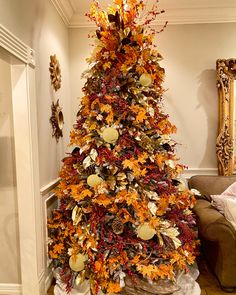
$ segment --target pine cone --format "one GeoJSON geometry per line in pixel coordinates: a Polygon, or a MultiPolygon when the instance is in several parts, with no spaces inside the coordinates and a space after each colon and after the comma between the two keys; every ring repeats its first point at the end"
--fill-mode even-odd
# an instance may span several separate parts
{"type": "Polygon", "coordinates": [[[86,169],[85,168],[85,172],[88,176],[89,175],[95,174],[95,166],[92,165],[90,166],[86,169]]]}
{"type": "Polygon", "coordinates": [[[112,228],[114,232],[114,233],[118,235],[123,233],[124,228],[124,224],[120,221],[121,220],[117,218],[113,220],[112,224],[112,228]]]}

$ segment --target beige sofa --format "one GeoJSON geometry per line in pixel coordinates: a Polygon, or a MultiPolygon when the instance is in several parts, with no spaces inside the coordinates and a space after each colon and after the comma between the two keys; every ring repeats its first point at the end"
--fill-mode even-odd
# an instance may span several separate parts
{"type": "Polygon", "coordinates": [[[202,246],[202,250],[210,267],[218,279],[222,289],[228,292],[232,292],[236,291],[236,232],[231,223],[226,220],[224,216],[220,213],[211,205],[209,195],[220,194],[231,184],[236,181],[236,176],[217,176],[197,175],[189,178],[189,187],[199,190],[206,197],[198,198],[197,203],[195,206],[194,210],[198,218],[198,227],[202,246]]]}

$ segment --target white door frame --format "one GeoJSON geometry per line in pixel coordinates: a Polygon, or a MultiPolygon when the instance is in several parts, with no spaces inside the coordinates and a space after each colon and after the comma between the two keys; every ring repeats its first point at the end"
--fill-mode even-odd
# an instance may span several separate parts
{"type": "Polygon", "coordinates": [[[34,51],[26,45],[0,24],[0,46],[11,54],[12,97],[15,147],[17,186],[18,212],[19,216],[20,257],[21,267],[21,282],[22,280],[21,291],[17,294],[30,295],[40,295],[45,294],[44,285],[40,283],[44,270],[44,259],[42,249],[44,248],[43,241],[42,213],[39,182],[38,136],[37,123],[37,114],[35,88],[35,68],[34,51]]]}

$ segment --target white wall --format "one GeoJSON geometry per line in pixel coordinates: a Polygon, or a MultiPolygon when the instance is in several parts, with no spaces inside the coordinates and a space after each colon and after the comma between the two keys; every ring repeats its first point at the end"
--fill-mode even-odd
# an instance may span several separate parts
{"type": "Polygon", "coordinates": [[[17,197],[16,174],[15,164],[14,143],[13,118],[12,110],[11,91],[11,70],[6,56],[3,51],[0,50],[0,79],[1,83],[0,96],[0,236],[1,234],[0,243],[0,283],[20,283],[20,275],[19,250],[18,221],[17,197]]]}
{"type": "MultiPolygon", "coordinates": [[[[69,53],[68,30],[52,4],[50,0],[8,0],[10,1],[0,0],[0,23],[16,36],[36,51],[36,84],[37,106],[37,116],[39,151],[40,187],[43,187],[57,179],[61,161],[65,154],[69,140],[69,131],[72,125],[71,118],[71,109],[69,77],[69,53]],[[63,109],[65,125],[64,130],[64,136],[57,145],[55,138],[52,138],[52,128],[49,121],[51,114],[51,102],[59,98],[63,109]],[[62,77],[62,87],[55,95],[50,84],[49,63],[51,54],[56,54],[61,65],[62,77]]],[[[20,283],[19,254],[13,253],[10,258],[2,252],[2,247],[0,247],[1,251],[0,256],[0,293],[1,291],[1,283],[6,283],[13,284],[20,283]],[[8,272],[5,268],[6,264],[11,264],[12,268],[8,267],[8,272]],[[4,276],[1,276],[1,271],[5,271],[4,276]],[[15,257],[15,263],[11,261],[15,257]]],[[[39,213],[44,204],[43,198],[36,204],[39,204],[35,210],[38,226],[37,233],[33,232],[32,235],[37,235],[38,247],[37,252],[39,259],[37,267],[39,277],[43,282],[44,257],[46,244],[43,239],[43,232],[41,232],[40,224],[45,227],[45,221],[39,213]]],[[[0,228],[1,239],[9,245],[9,251],[14,244],[16,247],[15,237],[18,233],[14,231],[18,228],[16,226],[9,236],[3,236],[2,232],[7,229],[0,228]]],[[[14,215],[17,210],[14,203],[6,200],[1,201],[0,205],[4,205],[5,212],[14,215]]],[[[40,198],[40,191],[34,193],[40,198]]],[[[29,272],[31,271],[29,265],[29,272]]],[[[5,192],[5,198],[7,197],[5,192]]]]}
{"type": "MultiPolygon", "coordinates": [[[[166,70],[165,88],[169,90],[164,94],[164,103],[166,112],[170,114],[170,120],[177,126],[178,130],[175,138],[179,143],[177,153],[181,159],[180,162],[191,168],[196,168],[196,174],[202,169],[216,169],[217,165],[216,161],[215,144],[217,134],[218,122],[218,96],[216,86],[216,73],[215,69],[216,59],[236,57],[236,23],[230,24],[210,24],[188,25],[169,25],[164,32],[158,35],[156,43],[160,52],[165,59],[160,63],[166,70]]],[[[82,96],[82,88],[85,81],[80,79],[82,71],[88,68],[84,59],[89,56],[92,50],[91,44],[92,40],[88,38],[88,33],[94,29],[82,28],[70,30],[70,64],[71,84],[71,91],[73,100],[72,105],[74,115],[78,104],[77,98],[82,96]]]]}
{"type": "Polygon", "coordinates": [[[33,45],[37,53],[36,81],[37,85],[36,89],[38,104],[38,119],[39,141],[40,180],[41,186],[47,184],[57,178],[62,159],[65,155],[65,151],[69,142],[69,132],[72,126],[71,115],[71,100],[69,78],[69,53],[68,30],[58,15],[51,3],[47,0],[48,4],[45,7],[44,14],[41,15],[41,29],[39,33],[38,38],[33,45]],[[57,144],[55,138],[52,138],[52,128],[49,119],[51,115],[51,105],[52,101],[56,102],[58,98],[63,109],[64,119],[65,123],[63,133],[63,137],[57,144]],[[55,93],[53,92],[49,76],[49,55],[56,54],[60,63],[62,78],[62,87],[55,93]]]}
{"type": "Polygon", "coordinates": [[[38,127],[39,149],[40,171],[40,183],[41,187],[56,179],[57,178],[61,160],[63,157],[69,141],[69,131],[71,128],[71,111],[69,77],[69,69],[68,30],[52,4],[50,0],[23,0],[19,1],[15,0],[0,0],[0,22],[9,30],[36,51],[36,90],[38,105],[38,127]],[[51,54],[56,54],[60,63],[62,74],[62,87],[56,94],[55,99],[60,98],[60,104],[63,108],[65,123],[63,139],[57,144],[55,138],[51,138],[52,130],[49,120],[51,113],[51,105],[53,96],[53,92],[50,83],[49,67],[50,57],[51,54]]]}

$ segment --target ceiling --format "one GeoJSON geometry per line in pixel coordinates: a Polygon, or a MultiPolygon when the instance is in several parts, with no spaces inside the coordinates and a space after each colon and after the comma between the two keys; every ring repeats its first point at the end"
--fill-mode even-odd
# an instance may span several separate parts
{"type": "MultiPolygon", "coordinates": [[[[236,22],[236,0],[159,0],[159,5],[160,9],[165,9],[165,14],[160,15],[155,24],[163,24],[166,20],[171,24],[185,24],[208,23],[217,23],[236,22]]],[[[92,3],[92,0],[51,0],[60,15],[67,26],[71,28],[82,27],[90,27],[94,25],[85,17],[85,13],[89,11],[90,4],[92,3]]],[[[101,6],[105,9],[108,4],[112,3],[112,0],[100,0],[101,6]]],[[[155,1],[156,0],[144,0],[150,9],[155,1]]]]}

